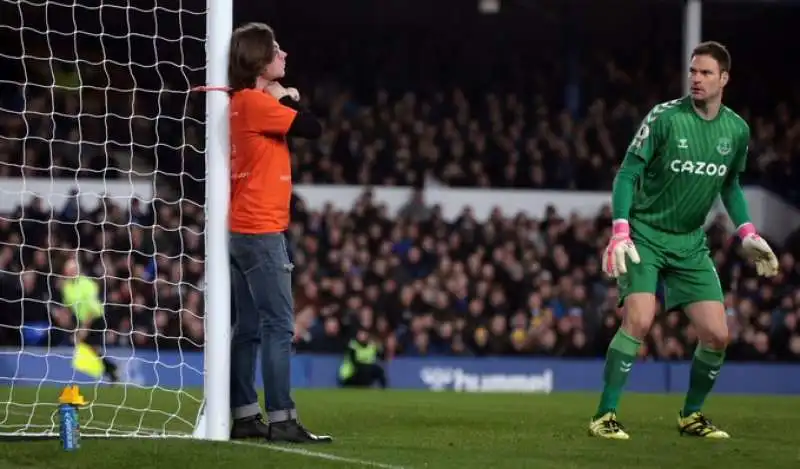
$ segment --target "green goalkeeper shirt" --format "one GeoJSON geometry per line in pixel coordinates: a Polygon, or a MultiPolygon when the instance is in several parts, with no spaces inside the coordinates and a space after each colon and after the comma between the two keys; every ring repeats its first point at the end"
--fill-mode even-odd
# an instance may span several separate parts
{"type": "Polygon", "coordinates": [[[92,320],[103,315],[103,306],[99,298],[99,287],[95,281],[85,276],[79,276],[75,278],[65,281],[62,290],[63,303],[72,310],[79,322],[84,322],[92,320]]]}
{"type": "Polygon", "coordinates": [[[710,120],[704,119],[694,110],[690,96],[656,105],[643,120],[629,147],[621,167],[615,179],[612,197],[613,218],[629,220],[634,232],[657,234],[646,236],[659,244],[678,238],[680,244],[697,246],[705,240],[703,226],[717,198],[721,198],[736,227],[750,221],[746,202],[738,180],[739,174],[745,169],[750,135],[749,126],[741,117],[729,108],[722,106],[717,116],[710,120]]]}

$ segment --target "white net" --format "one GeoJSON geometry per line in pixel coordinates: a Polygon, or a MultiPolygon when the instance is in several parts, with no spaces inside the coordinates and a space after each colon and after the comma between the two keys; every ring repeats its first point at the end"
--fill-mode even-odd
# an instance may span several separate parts
{"type": "Polygon", "coordinates": [[[77,384],[90,404],[81,414],[82,434],[110,436],[191,435],[202,397],[204,327],[203,316],[204,232],[203,97],[189,94],[190,85],[205,82],[205,2],[138,0],[0,0],[0,253],[0,435],[57,435],[58,395],[65,384],[77,384]],[[91,310],[91,288],[75,282],[79,307],[73,308],[63,286],[70,281],[69,259],[76,259],[81,273],[96,284],[103,314],[90,322],[85,338],[78,334],[76,314],[91,310]],[[104,357],[113,365],[107,368],[99,359],[104,357]],[[87,348],[74,345],[82,337],[87,348]]]}

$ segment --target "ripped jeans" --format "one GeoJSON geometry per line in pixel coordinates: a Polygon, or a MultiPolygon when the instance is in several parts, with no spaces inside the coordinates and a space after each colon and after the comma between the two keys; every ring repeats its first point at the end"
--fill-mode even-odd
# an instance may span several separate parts
{"type": "Polygon", "coordinates": [[[295,407],[291,394],[290,372],[294,323],[291,275],[294,267],[290,259],[286,239],[284,233],[250,234],[229,233],[231,285],[231,318],[232,324],[230,398],[233,418],[249,417],[260,413],[255,383],[257,357],[260,346],[261,356],[261,372],[264,385],[265,408],[269,422],[277,422],[297,418],[295,407]]]}

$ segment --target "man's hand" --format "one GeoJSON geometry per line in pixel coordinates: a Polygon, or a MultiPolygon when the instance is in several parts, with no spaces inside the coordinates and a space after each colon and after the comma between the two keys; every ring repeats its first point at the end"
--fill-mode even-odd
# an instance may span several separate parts
{"type": "Polygon", "coordinates": [[[779,263],[777,258],[767,242],[757,234],[755,227],[752,223],[746,223],[737,229],[737,233],[742,242],[742,247],[746,258],[755,265],[758,276],[773,277],[779,272],[779,263]]]}
{"type": "Polygon", "coordinates": [[[627,220],[614,220],[612,231],[612,236],[602,256],[602,268],[604,272],[612,278],[616,278],[627,272],[626,255],[635,264],[640,263],[640,258],[633,242],[630,237],[630,229],[627,220]]]}
{"type": "Polygon", "coordinates": [[[285,88],[283,85],[276,81],[271,81],[266,86],[264,90],[280,101],[284,96],[290,96],[294,101],[299,101],[300,97],[299,91],[295,87],[285,88]]]}
{"type": "Polygon", "coordinates": [[[292,87],[288,87],[290,88],[287,88],[288,95],[295,101],[299,101],[300,100],[300,96],[299,92],[296,88],[292,87]]]}

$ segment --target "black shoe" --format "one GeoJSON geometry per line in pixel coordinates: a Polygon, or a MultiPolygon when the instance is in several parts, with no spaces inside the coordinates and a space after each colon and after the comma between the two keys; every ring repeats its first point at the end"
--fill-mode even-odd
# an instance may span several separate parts
{"type": "Polygon", "coordinates": [[[106,378],[112,383],[118,383],[120,380],[120,378],[118,370],[116,366],[114,366],[106,369],[105,374],[106,378]]]}
{"type": "Polygon", "coordinates": [[[232,425],[230,439],[268,438],[269,434],[269,426],[264,421],[262,415],[259,414],[254,416],[234,420],[232,425]]]}
{"type": "Polygon", "coordinates": [[[270,424],[267,439],[272,442],[310,443],[332,443],[332,437],[327,435],[316,435],[312,433],[305,428],[296,420],[289,420],[270,424]]]}
{"type": "Polygon", "coordinates": [[[104,374],[107,379],[112,383],[116,383],[120,381],[120,377],[118,369],[118,366],[106,357],[102,358],[102,362],[104,366],[104,374]]]}

